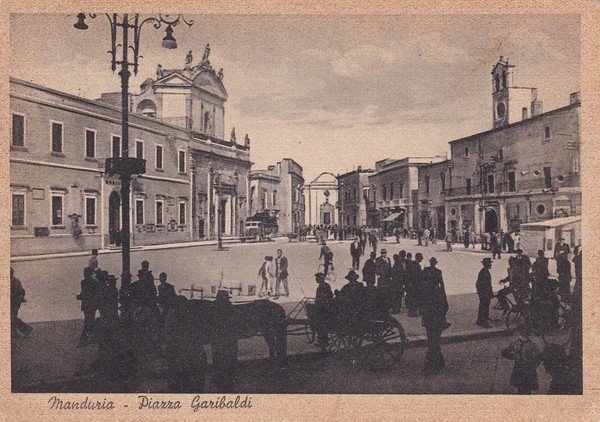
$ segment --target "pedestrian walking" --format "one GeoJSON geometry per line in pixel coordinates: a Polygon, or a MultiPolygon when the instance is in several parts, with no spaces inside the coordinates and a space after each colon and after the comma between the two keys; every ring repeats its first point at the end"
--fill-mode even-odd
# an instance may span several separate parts
{"type": "Polygon", "coordinates": [[[173,285],[167,282],[168,275],[163,271],[159,276],[159,281],[157,301],[161,309],[161,314],[163,323],[169,311],[174,307],[177,296],[175,289],[173,285]]]}
{"type": "Polygon", "coordinates": [[[374,232],[372,232],[372,238],[371,242],[372,246],[374,252],[377,253],[378,243],[378,237],[376,233],[374,232]]]}
{"type": "Polygon", "coordinates": [[[283,256],[283,252],[280,248],[277,251],[277,256],[275,260],[275,275],[276,279],[275,294],[275,299],[278,299],[280,295],[280,286],[283,285],[286,297],[289,297],[288,272],[288,261],[287,257],[283,256]]]}
{"type": "Polygon", "coordinates": [[[426,227],[423,231],[423,239],[426,247],[427,246],[428,246],[430,238],[430,234],[431,234],[430,230],[427,228],[426,227]]]}
{"type": "Polygon", "coordinates": [[[25,296],[26,292],[22,285],[21,281],[14,275],[14,270],[11,266],[10,271],[10,279],[11,309],[11,336],[17,336],[21,334],[28,335],[33,331],[33,328],[20,319],[18,315],[21,305],[26,302],[25,296]]]}
{"type": "Polygon", "coordinates": [[[360,244],[359,238],[355,238],[353,242],[350,247],[350,252],[352,260],[352,267],[355,271],[360,269],[360,267],[361,245],[360,244]]]}
{"type": "Polygon", "coordinates": [[[405,290],[406,272],[406,253],[403,249],[398,254],[394,255],[394,264],[392,268],[392,285],[394,286],[394,290],[395,294],[392,301],[392,307],[393,313],[400,313],[402,306],[402,302],[405,290]]]}
{"type": "Polygon", "coordinates": [[[317,340],[315,344],[322,347],[326,347],[328,342],[328,333],[326,329],[325,321],[327,321],[333,310],[334,300],[333,293],[330,285],[326,282],[324,273],[315,273],[315,280],[318,285],[315,296],[315,324],[314,328],[317,334],[317,340]]]}
{"type": "Polygon", "coordinates": [[[322,245],[320,252],[319,261],[322,257],[324,261],[324,269],[323,273],[327,276],[329,270],[333,260],[333,253],[327,245],[325,241],[324,242],[323,240],[322,245]]]}
{"type": "Polygon", "coordinates": [[[544,250],[538,250],[538,255],[536,259],[532,265],[532,282],[532,297],[537,297],[545,288],[548,279],[550,274],[549,271],[549,260],[544,255],[544,250]]]}
{"type": "Polygon", "coordinates": [[[498,236],[495,232],[492,232],[490,236],[490,246],[492,253],[492,258],[496,260],[496,255],[500,260],[501,258],[501,242],[498,236]]]}
{"type": "Polygon", "coordinates": [[[489,257],[482,260],[483,267],[480,271],[476,283],[476,289],[479,300],[479,307],[476,325],[477,325],[483,328],[492,328],[489,322],[489,308],[491,300],[494,296],[492,285],[491,273],[489,271],[492,267],[492,261],[489,257]]]}
{"type": "Polygon", "coordinates": [[[418,241],[417,246],[423,246],[422,240],[423,238],[423,232],[422,228],[418,227],[416,232],[417,240],[418,241]]]}
{"type": "Polygon", "coordinates": [[[110,319],[112,321],[117,321],[119,317],[118,310],[118,305],[119,293],[116,284],[117,280],[115,276],[111,275],[106,271],[100,271],[98,275],[99,291],[99,300],[98,307],[100,318],[110,319]]]}
{"type": "Polygon", "coordinates": [[[447,298],[440,270],[435,268],[437,261],[435,257],[431,257],[430,262],[431,266],[425,272],[426,276],[423,281],[421,301],[422,325],[425,327],[427,336],[427,350],[422,371],[425,375],[438,373],[445,365],[445,360],[441,348],[441,334],[444,329],[448,328],[450,324],[446,320],[446,316],[448,309],[448,305],[447,298]]]}
{"type": "Polygon", "coordinates": [[[571,302],[571,289],[570,285],[572,278],[571,268],[571,264],[569,260],[565,258],[566,254],[562,254],[556,261],[557,270],[558,276],[558,291],[563,301],[569,303],[571,302]]]}
{"type": "Polygon", "coordinates": [[[452,251],[452,244],[453,236],[451,231],[449,230],[448,230],[445,237],[446,247],[446,251],[452,251]]]}
{"type": "Polygon", "coordinates": [[[468,249],[469,247],[470,242],[471,238],[470,235],[470,231],[471,230],[467,229],[464,234],[463,239],[465,249],[468,249]]]}
{"type": "Polygon", "coordinates": [[[258,293],[259,297],[266,295],[271,295],[271,290],[272,280],[274,276],[272,266],[273,256],[265,256],[264,260],[258,272],[258,276],[260,277],[262,281],[261,286],[258,293]]]}
{"type": "Polygon", "coordinates": [[[437,244],[437,236],[436,229],[433,227],[431,227],[430,231],[430,235],[431,243],[433,244],[437,244]]]}
{"type": "Polygon", "coordinates": [[[408,310],[407,316],[412,317],[419,317],[419,307],[421,299],[420,297],[422,286],[422,271],[421,264],[423,257],[421,253],[416,253],[414,261],[409,260],[407,255],[406,301],[406,305],[408,310]]]}
{"type": "Polygon", "coordinates": [[[518,394],[528,394],[539,389],[537,374],[537,368],[541,362],[539,349],[536,344],[531,341],[530,336],[530,328],[524,324],[517,328],[516,333],[516,338],[509,346],[502,350],[501,354],[504,358],[515,361],[510,380],[510,384],[517,389],[518,394]]]}
{"type": "Polygon", "coordinates": [[[81,309],[84,315],[84,323],[82,332],[79,343],[77,347],[84,347],[89,343],[94,341],[94,327],[95,317],[98,306],[98,285],[97,281],[93,276],[93,268],[86,267],[83,272],[84,278],[81,282],[81,292],[76,298],[81,301],[81,309]]]}

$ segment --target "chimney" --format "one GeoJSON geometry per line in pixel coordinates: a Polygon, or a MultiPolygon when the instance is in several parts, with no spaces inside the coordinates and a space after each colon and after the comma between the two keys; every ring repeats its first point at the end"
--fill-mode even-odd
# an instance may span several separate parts
{"type": "Polygon", "coordinates": [[[531,99],[532,97],[531,106],[531,117],[534,117],[538,115],[543,113],[543,102],[538,100],[537,97],[537,88],[532,88],[531,93],[531,99]]]}
{"type": "Polygon", "coordinates": [[[522,110],[522,120],[526,120],[528,117],[528,109],[527,107],[523,107],[522,110]]]}
{"type": "Polygon", "coordinates": [[[578,91],[570,94],[570,105],[576,104],[580,104],[581,100],[580,99],[580,92],[578,91]]]}

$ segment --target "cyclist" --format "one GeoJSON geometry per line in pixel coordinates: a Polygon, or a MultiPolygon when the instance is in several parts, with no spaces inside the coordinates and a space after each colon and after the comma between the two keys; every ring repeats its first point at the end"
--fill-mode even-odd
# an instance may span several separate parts
{"type": "Polygon", "coordinates": [[[329,270],[332,265],[333,257],[333,253],[328,246],[327,246],[325,241],[323,241],[320,253],[319,260],[322,258],[324,259],[324,269],[323,273],[326,278],[327,275],[329,270]]]}

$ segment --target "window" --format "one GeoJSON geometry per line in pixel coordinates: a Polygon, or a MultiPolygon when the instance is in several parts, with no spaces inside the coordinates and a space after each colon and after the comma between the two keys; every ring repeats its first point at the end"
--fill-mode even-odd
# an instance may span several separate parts
{"type": "Polygon", "coordinates": [[[160,200],[157,200],[156,203],[155,225],[162,225],[163,223],[163,213],[164,201],[160,200]]]}
{"type": "Polygon", "coordinates": [[[467,195],[471,195],[472,193],[472,189],[471,180],[472,179],[468,178],[466,180],[466,193],[467,195]]]}
{"type": "Polygon", "coordinates": [[[505,69],[502,73],[502,87],[505,88],[507,87],[507,73],[505,69]]]}
{"type": "Polygon", "coordinates": [[[544,176],[544,184],[545,188],[552,188],[552,184],[551,167],[545,167],[543,168],[544,176]]]}
{"type": "Polygon", "coordinates": [[[446,188],[446,184],[445,173],[443,172],[441,173],[440,174],[441,192],[441,193],[445,193],[446,188]]]}
{"type": "Polygon", "coordinates": [[[24,147],[25,127],[25,119],[24,115],[16,114],[12,113],[12,146],[19,146],[24,147]]]}
{"type": "Polygon", "coordinates": [[[464,157],[467,158],[469,157],[469,147],[465,147],[464,150],[464,157]]]}
{"type": "Polygon", "coordinates": [[[135,202],[135,224],[138,225],[143,225],[144,223],[144,200],[142,199],[136,199],[135,202]]]}
{"type": "Polygon", "coordinates": [[[387,186],[383,186],[383,199],[384,201],[387,200],[387,186]]]}
{"type": "Polygon", "coordinates": [[[121,140],[120,136],[113,135],[112,138],[112,158],[117,158],[121,156],[121,140]]]}
{"type": "Polygon", "coordinates": [[[496,92],[500,90],[500,79],[498,74],[496,74],[494,79],[495,85],[495,90],[496,92]]]}
{"type": "Polygon", "coordinates": [[[136,158],[141,159],[145,158],[144,157],[144,142],[141,140],[136,140],[136,158]]]}
{"type": "Polygon", "coordinates": [[[551,130],[549,126],[545,126],[544,129],[544,139],[547,141],[551,139],[551,130]]]}
{"type": "Polygon", "coordinates": [[[267,197],[268,193],[266,189],[263,189],[261,197],[261,202],[262,210],[266,209],[267,207],[267,197]]]}
{"type": "Polygon", "coordinates": [[[394,185],[393,181],[390,185],[390,199],[393,199],[394,197],[394,185]]]}
{"type": "Polygon", "coordinates": [[[516,190],[516,182],[515,173],[516,172],[512,171],[508,173],[508,191],[511,192],[515,192],[516,190]]]}
{"type": "Polygon", "coordinates": [[[426,195],[429,195],[430,191],[430,177],[431,176],[427,175],[425,177],[425,185],[426,195]]]}
{"type": "Polygon", "coordinates": [[[94,197],[86,197],[85,200],[85,224],[91,226],[96,225],[96,198],[94,197]]]}
{"type": "Polygon", "coordinates": [[[63,195],[51,195],[51,225],[54,226],[63,226],[63,195]]]}
{"type": "Polygon", "coordinates": [[[179,173],[185,173],[186,171],[186,152],[182,150],[178,150],[178,169],[179,173]]]}
{"type": "Polygon", "coordinates": [[[272,194],[272,204],[274,208],[276,207],[277,203],[277,192],[275,189],[272,194]]]}
{"type": "Polygon", "coordinates": [[[12,194],[12,226],[25,226],[25,194],[12,194]]]}
{"type": "Polygon", "coordinates": [[[184,202],[180,202],[179,205],[179,225],[185,225],[186,223],[186,203],[184,202]]]}
{"type": "Polygon", "coordinates": [[[403,187],[403,182],[400,182],[399,189],[399,197],[401,198],[405,197],[403,195],[404,190],[403,187]]]}
{"type": "Polygon", "coordinates": [[[546,209],[546,208],[544,204],[541,203],[536,206],[536,213],[541,216],[542,215],[545,213],[546,209]]]}
{"type": "Polygon", "coordinates": [[[62,123],[52,122],[52,152],[59,153],[63,153],[63,127],[62,123]]]}
{"type": "Polygon", "coordinates": [[[88,129],[86,129],[85,134],[86,146],[85,148],[86,158],[95,158],[96,154],[96,131],[88,129]]]}
{"type": "Polygon", "coordinates": [[[487,193],[494,193],[495,191],[495,186],[494,175],[488,175],[487,178],[487,193]]]}
{"type": "Polygon", "coordinates": [[[528,109],[527,107],[523,107],[522,110],[522,119],[524,120],[528,118],[528,109]]]}
{"type": "Polygon", "coordinates": [[[156,145],[155,148],[155,153],[156,151],[155,158],[155,163],[156,169],[163,169],[163,146],[161,145],[156,145]]]}

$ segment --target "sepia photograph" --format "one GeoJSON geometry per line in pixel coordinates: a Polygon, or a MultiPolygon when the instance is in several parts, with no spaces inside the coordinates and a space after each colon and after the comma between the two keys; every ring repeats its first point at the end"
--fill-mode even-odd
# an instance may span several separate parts
{"type": "Polygon", "coordinates": [[[350,14],[201,14],[95,13],[87,9],[79,13],[11,13],[7,76],[9,169],[10,251],[10,392],[46,394],[50,410],[111,408],[110,393],[134,393],[136,409],[176,409],[184,394],[195,394],[191,407],[250,409],[261,394],[444,395],[583,395],[582,260],[583,241],[580,124],[582,101],[581,15],[575,14],[454,14],[450,15],[350,14]]]}

